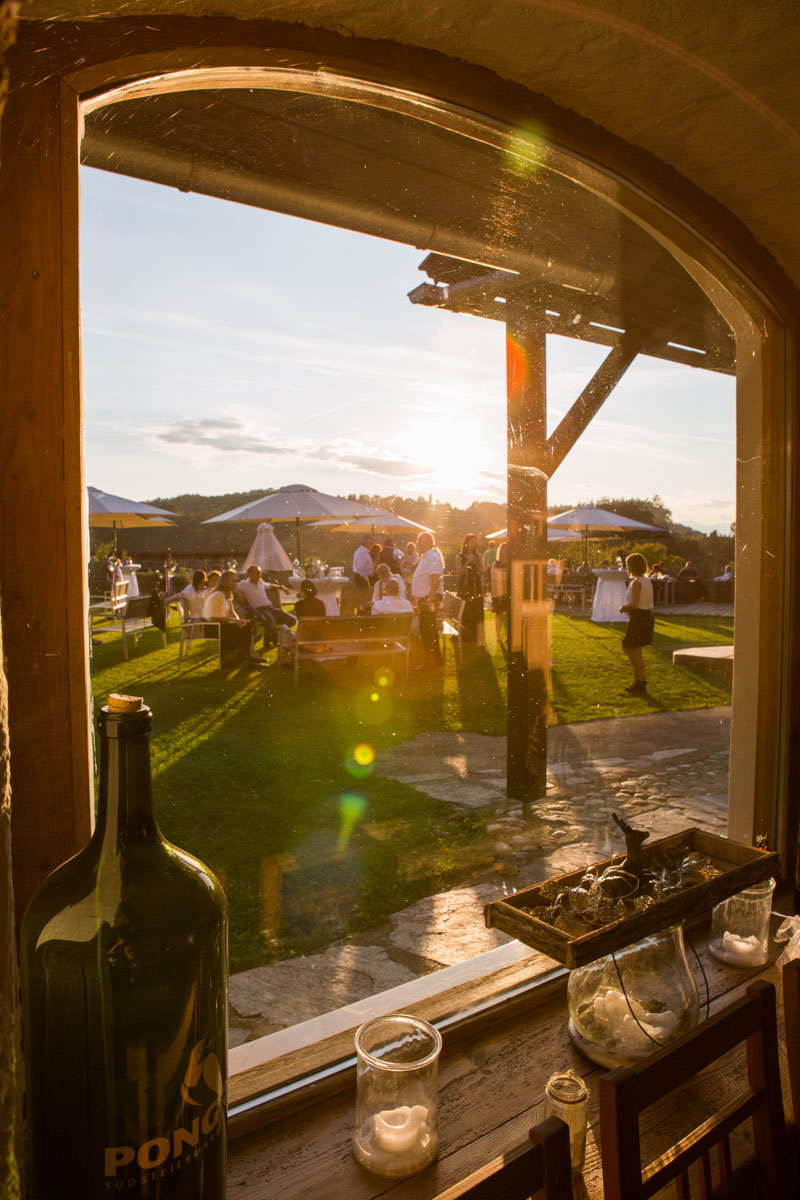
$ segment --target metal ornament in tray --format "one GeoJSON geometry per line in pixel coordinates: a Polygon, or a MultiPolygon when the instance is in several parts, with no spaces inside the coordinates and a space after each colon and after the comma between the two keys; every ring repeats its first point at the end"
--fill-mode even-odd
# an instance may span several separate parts
{"type": "Polygon", "coordinates": [[[753,884],[780,874],[780,855],[692,828],[645,845],[649,833],[632,828],[614,814],[615,821],[625,835],[627,853],[523,889],[485,906],[486,926],[497,928],[572,969],[647,937],[651,933],[707,912],[725,898],[753,884]],[[591,913],[592,893],[602,899],[591,913]],[[674,889],[663,881],[675,875],[674,889]]]}

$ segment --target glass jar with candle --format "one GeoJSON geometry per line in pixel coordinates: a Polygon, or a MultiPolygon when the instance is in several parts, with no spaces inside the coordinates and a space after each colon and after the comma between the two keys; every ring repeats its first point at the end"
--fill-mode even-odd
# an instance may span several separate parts
{"type": "Polygon", "coordinates": [[[569,1131],[571,1165],[573,1172],[580,1172],[584,1165],[588,1110],[588,1090],[583,1080],[570,1067],[569,1071],[556,1073],[549,1078],[545,1090],[545,1114],[559,1117],[567,1124],[569,1131]]]}
{"type": "Polygon", "coordinates": [[[361,1026],[354,1035],[357,1054],[357,1086],[355,1128],[353,1136],[353,1152],[357,1161],[373,1173],[388,1177],[404,1177],[423,1169],[433,1161],[438,1151],[436,1120],[438,1058],[442,1043],[440,1033],[425,1021],[410,1016],[398,1015],[377,1018],[361,1026]]]}
{"type": "Polygon", "coordinates": [[[721,902],[713,909],[711,936],[709,951],[718,959],[734,967],[751,967],[763,965],[768,960],[769,940],[769,926],[772,903],[772,895],[775,885],[774,879],[768,879],[751,886],[721,902]]]}
{"type": "Polygon", "coordinates": [[[657,1048],[687,1033],[698,1024],[699,1004],[697,989],[686,955],[681,925],[676,925],[571,971],[568,982],[569,1034],[577,1048],[596,1063],[607,1067],[630,1066],[657,1048]]]}

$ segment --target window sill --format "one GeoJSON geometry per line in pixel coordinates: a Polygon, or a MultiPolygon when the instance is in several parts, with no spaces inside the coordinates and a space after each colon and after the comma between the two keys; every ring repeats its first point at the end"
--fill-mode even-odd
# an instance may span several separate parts
{"type": "Polygon", "coordinates": [[[351,1086],[355,1066],[353,1035],[360,1024],[376,1016],[402,1011],[436,1023],[449,1037],[492,1021],[505,1020],[520,1007],[530,1008],[533,994],[566,976],[566,971],[548,957],[514,941],[469,960],[232,1049],[229,1053],[229,1137],[233,1139],[351,1086]]]}

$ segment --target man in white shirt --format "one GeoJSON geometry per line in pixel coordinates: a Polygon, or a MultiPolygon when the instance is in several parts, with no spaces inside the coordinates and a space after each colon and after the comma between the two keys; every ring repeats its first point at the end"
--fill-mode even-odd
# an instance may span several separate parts
{"type": "Polygon", "coordinates": [[[371,611],[373,615],[401,613],[413,613],[413,605],[408,599],[400,595],[400,580],[396,577],[392,577],[385,584],[383,597],[373,602],[371,611]]]}
{"type": "Polygon", "coordinates": [[[270,601],[266,585],[263,580],[260,567],[254,565],[248,568],[246,579],[239,581],[235,590],[235,601],[247,619],[256,621],[264,627],[264,645],[277,643],[276,629],[280,623],[291,627],[297,622],[294,617],[273,606],[270,601]]]}
{"type": "Polygon", "coordinates": [[[374,563],[369,551],[373,543],[372,536],[365,536],[354,554],[352,567],[354,584],[358,586],[369,586],[370,579],[375,573],[374,563]]]}
{"type": "Polygon", "coordinates": [[[425,532],[419,535],[417,542],[420,559],[411,581],[411,592],[419,613],[421,638],[424,655],[424,664],[418,669],[426,671],[442,670],[443,664],[437,629],[437,610],[442,598],[442,579],[444,572],[444,561],[432,534],[425,532]]]}

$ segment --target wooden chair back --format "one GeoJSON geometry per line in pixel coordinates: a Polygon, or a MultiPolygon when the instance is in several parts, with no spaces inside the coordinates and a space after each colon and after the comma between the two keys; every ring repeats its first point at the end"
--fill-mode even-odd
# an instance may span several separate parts
{"type": "Polygon", "coordinates": [[[764,1197],[789,1200],[790,1167],[778,1062],[775,987],[761,980],[747,989],[746,995],[681,1039],[653,1053],[631,1068],[618,1068],[600,1079],[600,1122],[605,1200],[644,1200],[674,1180],[680,1200],[696,1194],[704,1199],[739,1196],[745,1171],[732,1169],[730,1134],[751,1117],[755,1154],[743,1167],[755,1170],[764,1197]],[[747,1087],[649,1164],[641,1164],[640,1113],[689,1081],[742,1042],[747,1046],[747,1087]],[[697,1164],[698,1190],[692,1194],[689,1168],[697,1164]],[[717,1147],[718,1180],[714,1180],[711,1151],[717,1147]]]}
{"type": "Polygon", "coordinates": [[[782,975],[785,1038],[789,1083],[794,1120],[795,1133],[796,1137],[800,1136],[800,959],[793,959],[784,965],[782,975]]]}
{"type": "Polygon", "coordinates": [[[540,1195],[546,1200],[573,1200],[568,1127],[558,1117],[549,1117],[529,1130],[529,1143],[520,1153],[507,1156],[475,1171],[473,1175],[445,1193],[447,1200],[518,1200],[526,1200],[530,1197],[540,1195]]]}

